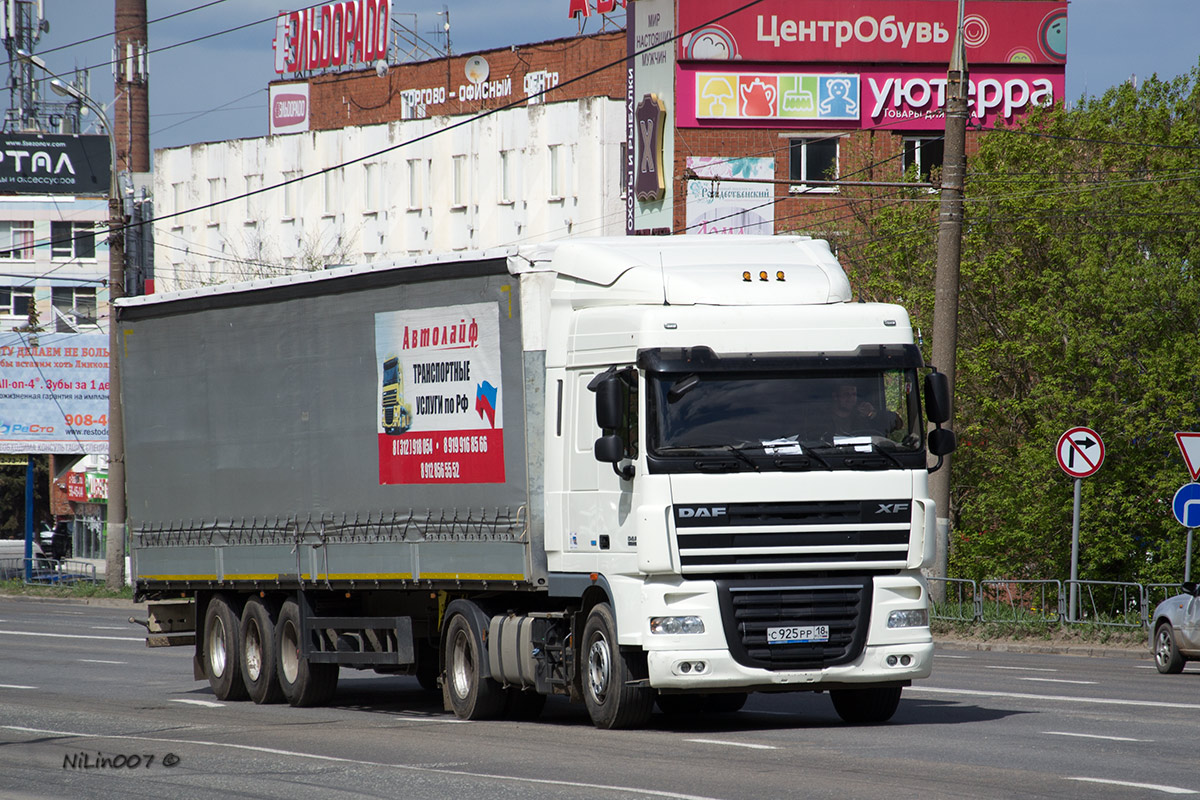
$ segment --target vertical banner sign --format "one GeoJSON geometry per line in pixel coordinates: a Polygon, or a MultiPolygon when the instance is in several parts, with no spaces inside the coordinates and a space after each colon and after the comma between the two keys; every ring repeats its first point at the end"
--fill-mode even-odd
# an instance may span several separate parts
{"type": "Polygon", "coordinates": [[[446,484],[501,483],[505,482],[501,366],[498,307],[492,303],[473,304],[379,313],[375,316],[378,397],[377,422],[380,484],[446,484]]]}

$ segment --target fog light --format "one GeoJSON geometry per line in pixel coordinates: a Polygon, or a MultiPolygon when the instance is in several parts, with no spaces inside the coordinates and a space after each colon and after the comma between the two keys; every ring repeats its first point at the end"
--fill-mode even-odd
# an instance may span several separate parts
{"type": "Polygon", "coordinates": [[[886,657],[886,662],[888,666],[893,667],[897,665],[899,659],[894,655],[890,655],[886,657]]]}
{"type": "Polygon", "coordinates": [[[702,673],[706,670],[706,666],[705,662],[696,662],[694,666],[694,671],[698,673],[702,673]]]}
{"type": "Polygon", "coordinates": [[[679,667],[680,672],[686,674],[691,672],[692,666],[689,662],[682,662],[679,667]]]}
{"type": "Polygon", "coordinates": [[[926,609],[913,609],[909,610],[901,610],[893,611],[888,615],[887,628],[928,627],[928,613],[926,609]]]}
{"type": "Polygon", "coordinates": [[[650,619],[650,632],[656,635],[665,634],[669,635],[682,634],[701,634],[705,632],[705,627],[701,618],[697,616],[681,616],[677,617],[656,617],[650,619]]]}
{"type": "Polygon", "coordinates": [[[910,666],[912,662],[912,657],[909,655],[903,655],[900,659],[900,663],[904,666],[910,666]]]}

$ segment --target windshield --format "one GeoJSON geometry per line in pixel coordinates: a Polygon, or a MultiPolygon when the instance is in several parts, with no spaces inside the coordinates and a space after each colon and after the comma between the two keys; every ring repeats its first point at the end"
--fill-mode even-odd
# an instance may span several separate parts
{"type": "Polygon", "coordinates": [[[833,370],[755,373],[739,372],[669,372],[648,374],[650,404],[648,430],[650,454],[664,457],[715,454],[727,457],[731,452],[765,459],[806,455],[831,469],[828,456],[868,453],[882,454],[898,465],[908,466],[924,448],[915,368],[880,368],[869,370],[833,370]],[[901,462],[896,455],[913,455],[901,462]]]}

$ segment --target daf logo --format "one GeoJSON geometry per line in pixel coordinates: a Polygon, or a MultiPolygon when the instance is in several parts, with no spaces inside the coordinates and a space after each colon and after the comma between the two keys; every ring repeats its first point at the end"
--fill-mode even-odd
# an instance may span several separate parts
{"type": "Polygon", "coordinates": [[[713,518],[722,517],[727,515],[727,507],[682,507],[678,509],[678,514],[680,518],[713,518]]]}
{"type": "Polygon", "coordinates": [[[874,514],[892,514],[907,512],[909,508],[909,503],[880,503],[878,508],[874,514]]]}

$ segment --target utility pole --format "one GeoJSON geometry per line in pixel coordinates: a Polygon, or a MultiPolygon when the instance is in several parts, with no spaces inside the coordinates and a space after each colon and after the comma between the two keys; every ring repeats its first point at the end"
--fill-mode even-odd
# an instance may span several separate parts
{"type": "Polygon", "coordinates": [[[114,150],[112,190],[110,194],[109,249],[109,357],[110,361],[109,414],[108,532],[106,551],[106,584],[111,590],[123,587],[125,580],[126,507],[123,409],[121,399],[121,368],[122,342],[116,319],[115,301],[126,294],[125,234],[126,220],[124,183],[118,178],[121,173],[150,172],[148,124],[148,87],[146,58],[147,18],[146,0],[116,0],[114,50],[115,59],[113,143],[114,150]]]}
{"type": "MultiPolygon", "coordinates": [[[[968,73],[963,34],[964,0],[959,0],[956,34],[947,76],[944,151],[939,211],[932,351],[933,366],[946,375],[950,388],[952,410],[955,382],[959,280],[966,159],[965,146],[968,111],[968,73]]],[[[937,514],[937,537],[933,577],[945,578],[948,573],[951,457],[947,454],[943,467],[930,477],[931,491],[937,514]]],[[[943,599],[945,583],[935,587],[935,600],[943,599]]]]}

